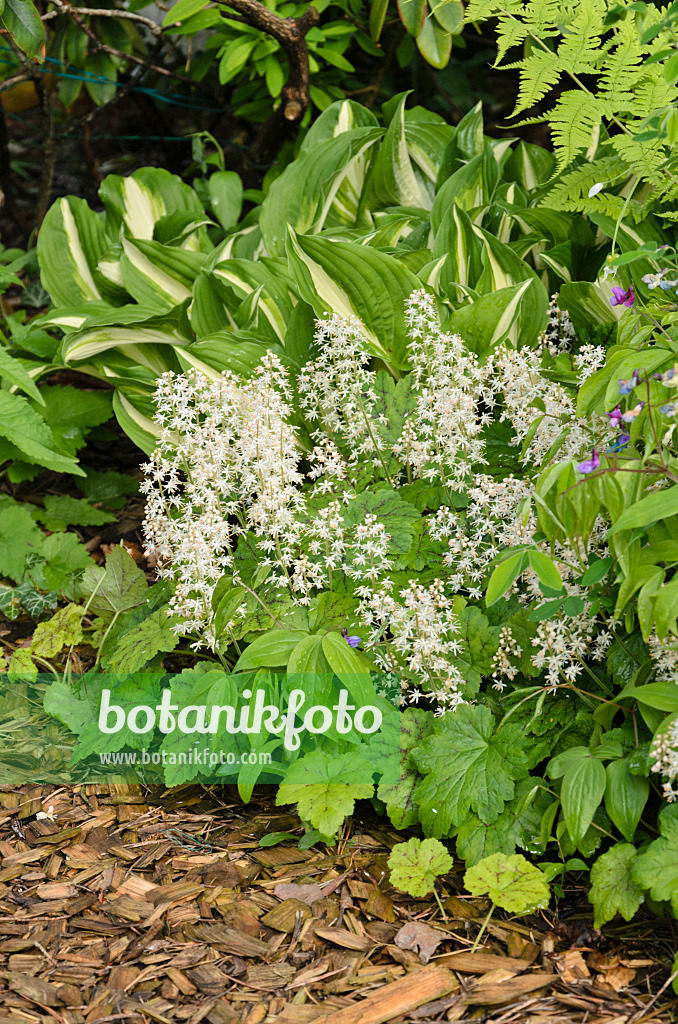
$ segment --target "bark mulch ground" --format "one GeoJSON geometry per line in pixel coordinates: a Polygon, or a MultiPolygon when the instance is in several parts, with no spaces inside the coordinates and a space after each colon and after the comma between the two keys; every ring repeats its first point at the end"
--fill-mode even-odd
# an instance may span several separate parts
{"type": "Polygon", "coordinates": [[[676,1000],[667,981],[672,958],[670,925],[652,919],[617,929],[612,941],[590,928],[590,907],[566,924],[544,915],[521,921],[492,919],[477,951],[471,951],[489,904],[461,897],[461,875],[446,879],[441,896],[445,919],[435,901],[413,900],[388,885],[388,850],[399,837],[378,823],[354,821],[335,848],[298,849],[294,841],[263,848],[258,841],[269,832],[300,829],[298,820],[261,801],[247,807],[229,798],[229,791],[190,787],[162,795],[124,786],[72,787],[0,787],[0,1022],[11,1024],[101,1024],[120,1021],[135,1024],[305,1024],[379,1024],[383,1022],[490,1021],[500,1024],[647,1024],[672,1021],[676,1000]]]}

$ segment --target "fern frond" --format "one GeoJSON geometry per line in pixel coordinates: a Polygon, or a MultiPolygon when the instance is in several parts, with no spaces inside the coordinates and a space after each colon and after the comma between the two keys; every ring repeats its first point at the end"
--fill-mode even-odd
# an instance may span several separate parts
{"type": "Polygon", "coordinates": [[[549,122],[553,144],[557,162],[556,169],[561,172],[583,151],[587,150],[591,143],[593,136],[601,121],[601,110],[594,96],[577,90],[571,90],[561,94],[553,109],[549,113],[549,122]]]}
{"type": "Polygon", "coordinates": [[[611,43],[603,71],[598,81],[598,86],[603,102],[609,98],[616,108],[620,110],[620,100],[627,94],[632,95],[632,91],[641,76],[638,66],[643,58],[637,30],[633,22],[629,20],[622,23],[614,39],[611,43]]]}
{"type": "Polygon", "coordinates": [[[510,65],[505,65],[506,68],[519,68],[521,72],[518,98],[511,116],[514,117],[522,111],[530,108],[547,94],[550,90],[559,80],[562,72],[559,60],[556,54],[550,51],[542,50],[537,50],[521,61],[510,65]]]}
{"type": "Polygon", "coordinates": [[[605,31],[603,20],[605,9],[604,0],[589,0],[581,5],[574,17],[563,31],[563,39],[557,51],[563,69],[576,75],[597,73],[605,57],[605,48],[601,43],[601,37],[605,31]]]}
{"type": "Polygon", "coordinates": [[[639,139],[636,135],[621,134],[612,137],[610,141],[616,152],[620,155],[635,174],[639,175],[641,180],[649,182],[655,188],[661,188],[666,176],[662,169],[666,162],[666,156],[663,145],[658,145],[656,141],[639,139]]]}
{"type": "MultiPolygon", "coordinates": [[[[541,38],[545,38],[561,32],[563,27],[568,24],[575,15],[579,5],[578,0],[531,0],[524,7],[524,17],[534,34],[541,38]]],[[[598,0],[586,0],[586,3],[594,3],[598,0]]]]}
{"type": "Polygon", "coordinates": [[[492,67],[498,67],[509,49],[523,42],[527,37],[529,30],[528,26],[520,20],[511,18],[506,18],[501,21],[497,30],[497,57],[492,67]]]}
{"type": "MultiPolygon", "coordinates": [[[[589,200],[588,193],[591,187],[600,182],[614,182],[618,187],[630,173],[626,162],[614,153],[591,162],[585,161],[565,172],[559,180],[540,197],[540,205],[550,209],[586,213],[603,213],[616,218],[621,210],[625,199],[609,191],[604,191],[589,200]]],[[[637,205],[642,211],[642,204],[638,203],[637,205]]]]}
{"type": "Polygon", "coordinates": [[[659,208],[661,204],[669,203],[674,204],[678,198],[678,178],[665,174],[660,186],[655,189],[650,197],[649,204],[652,210],[662,217],[671,217],[674,215],[659,208]]]}
{"type": "MultiPolygon", "coordinates": [[[[678,101],[678,89],[673,85],[666,82],[662,73],[657,68],[657,73],[651,77],[647,76],[635,89],[633,106],[630,112],[640,120],[648,118],[658,111],[678,101]]],[[[650,67],[654,71],[656,65],[650,67]]]]}
{"type": "Polygon", "coordinates": [[[501,15],[506,12],[518,15],[523,13],[523,5],[522,0],[507,0],[503,3],[499,0],[470,0],[466,8],[464,20],[467,22],[481,22],[493,17],[501,15]]]}

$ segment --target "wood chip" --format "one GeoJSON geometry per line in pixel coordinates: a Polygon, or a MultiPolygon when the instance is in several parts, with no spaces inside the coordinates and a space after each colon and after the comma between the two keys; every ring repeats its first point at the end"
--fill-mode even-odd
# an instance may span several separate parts
{"type": "Polygon", "coordinates": [[[324,1024],[382,1024],[424,1004],[434,1001],[454,991],[458,984],[457,979],[448,969],[435,966],[424,968],[392,983],[371,994],[363,1002],[355,1003],[324,1018],[324,1024]]]}

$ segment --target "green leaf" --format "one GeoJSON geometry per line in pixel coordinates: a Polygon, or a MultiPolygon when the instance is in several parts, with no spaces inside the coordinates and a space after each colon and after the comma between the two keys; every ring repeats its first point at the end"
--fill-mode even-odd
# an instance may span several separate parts
{"type": "Polygon", "coordinates": [[[317,750],[302,757],[290,766],[276,796],[276,804],[297,803],[299,816],[328,837],[333,835],[342,824],[346,816],[352,813],[356,799],[369,798],[374,794],[374,784],[371,780],[373,769],[359,754],[328,755],[317,750]]]}
{"type": "Polygon", "coordinates": [[[65,530],[68,525],[89,526],[103,525],[111,522],[115,519],[111,514],[95,508],[87,501],[83,499],[76,499],[66,495],[46,495],[44,499],[44,512],[38,512],[37,517],[49,531],[65,530]]]}
{"type": "Polygon", "coordinates": [[[527,774],[523,731],[509,723],[494,731],[494,718],[486,707],[465,704],[441,720],[435,734],[428,738],[412,752],[418,768],[425,777],[417,788],[417,799],[420,804],[420,819],[425,830],[439,837],[446,836],[451,827],[460,825],[472,808],[486,824],[495,821],[514,794],[515,782],[527,774]]]}
{"type": "Polygon", "coordinates": [[[608,558],[600,558],[591,562],[579,581],[580,585],[585,586],[591,586],[603,580],[614,564],[614,559],[610,557],[608,558]]]}
{"type": "Polygon", "coordinates": [[[295,840],[298,838],[290,832],[273,832],[265,835],[259,840],[259,846],[262,848],[267,848],[272,847],[286,840],[295,840]]]}
{"type": "Polygon", "coordinates": [[[172,26],[178,22],[184,21],[193,15],[202,10],[207,6],[208,0],[177,0],[177,3],[172,6],[167,12],[163,20],[163,27],[172,26]]]}
{"type": "Polygon", "coordinates": [[[63,723],[75,735],[81,734],[85,728],[93,722],[93,714],[89,702],[81,697],[75,688],[58,678],[47,687],[43,702],[43,707],[45,712],[63,723]]]}
{"type": "Polygon", "coordinates": [[[167,653],[175,649],[179,641],[179,636],[172,631],[173,620],[167,613],[167,607],[163,606],[155,611],[134,629],[126,633],[120,638],[112,652],[107,652],[106,666],[115,672],[126,673],[133,673],[138,671],[159,653],[167,653]]]}
{"type": "Polygon", "coordinates": [[[490,578],[486,591],[485,598],[487,607],[494,605],[510,588],[514,582],[528,564],[528,556],[526,552],[519,551],[496,566],[490,578]]]}
{"type": "Polygon", "coordinates": [[[564,776],[561,788],[561,799],[563,814],[569,832],[576,846],[580,843],[592,822],[594,814],[604,796],[606,784],[606,776],[605,769],[601,762],[587,751],[586,756],[581,757],[570,766],[564,776]]]}
{"type": "Polygon", "coordinates": [[[617,844],[597,859],[591,870],[590,876],[591,886],[587,897],[594,907],[594,927],[597,929],[614,918],[618,912],[627,922],[632,919],[643,901],[643,891],[632,878],[632,868],[636,858],[635,846],[628,844],[617,844]]]}
{"type": "Polygon", "coordinates": [[[464,16],[462,3],[458,0],[429,0],[429,7],[439,25],[448,32],[455,34],[460,32],[463,24],[464,16]]]}
{"type": "Polygon", "coordinates": [[[245,671],[251,669],[263,667],[285,667],[298,643],[307,637],[308,633],[298,630],[288,631],[281,629],[272,629],[252,642],[238,659],[234,671],[245,671]]]}
{"type": "Polygon", "coordinates": [[[439,24],[433,14],[428,14],[422,28],[416,38],[416,44],[421,54],[428,63],[438,69],[446,68],[450,57],[452,46],[452,35],[439,24]]]}
{"type": "Polygon", "coordinates": [[[517,283],[499,288],[489,283],[487,293],[481,295],[472,303],[464,303],[452,314],[446,325],[446,329],[455,331],[463,337],[469,347],[480,354],[490,351],[506,339],[514,347],[532,347],[542,329],[546,326],[548,301],[544,286],[534,277],[524,278],[517,283]]]}
{"type": "Polygon", "coordinates": [[[54,590],[72,593],[74,579],[92,566],[93,560],[75,533],[55,533],[45,538],[43,546],[43,556],[46,562],[43,571],[45,585],[54,590]]]}
{"type": "Polygon", "coordinates": [[[678,711],[678,687],[675,682],[669,680],[637,686],[626,687],[623,692],[623,697],[633,697],[639,703],[658,710],[671,713],[678,711]]]}
{"type": "Polygon", "coordinates": [[[363,704],[373,703],[376,696],[370,677],[370,672],[374,670],[374,665],[360,652],[352,648],[340,634],[335,632],[328,632],[322,638],[322,651],[331,669],[339,678],[353,698],[363,704]]]}
{"type": "Polygon", "coordinates": [[[46,659],[50,659],[60,652],[64,647],[70,647],[81,643],[83,639],[82,620],[86,610],[78,605],[71,603],[57,611],[48,621],[39,623],[34,632],[31,644],[31,653],[46,659]]]}
{"type": "Polygon", "coordinates": [[[37,248],[42,283],[54,302],[61,306],[76,306],[84,301],[101,300],[102,296],[94,280],[93,273],[108,244],[101,217],[93,212],[84,200],[74,197],[57,199],[47,212],[38,236],[37,248]]]}
{"type": "Polygon", "coordinates": [[[29,648],[17,648],[13,652],[9,662],[8,673],[8,678],[11,683],[17,682],[34,681],[37,679],[38,669],[31,657],[29,648]]]}
{"type": "Polygon", "coordinates": [[[613,523],[608,532],[608,536],[623,530],[646,526],[652,523],[667,519],[678,513],[678,483],[668,489],[648,494],[635,503],[622,514],[617,521],[613,523]]]}
{"type": "Polygon", "coordinates": [[[84,596],[90,599],[88,605],[90,610],[108,619],[123,612],[140,605],[146,600],[148,587],[145,575],[122,545],[116,547],[107,555],[105,568],[95,567],[87,569],[81,582],[81,589],[84,596]]]}
{"type": "Polygon", "coordinates": [[[540,583],[552,590],[561,590],[562,586],[562,579],[558,571],[553,564],[552,560],[543,552],[531,549],[528,553],[529,562],[531,567],[538,576],[540,583]]]}
{"type": "Polygon", "coordinates": [[[542,871],[528,862],[524,856],[518,854],[508,855],[496,853],[468,869],[464,876],[464,885],[472,895],[478,896],[487,894],[494,904],[510,913],[521,915],[531,913],[548,905],[550,894],[549,884],[546,877],[542,871]]]}
{"type": "Polygon", "coordinates": [[[627,758],[622,758],[610,762],[606,768],[605,808],[610,818],[628,842],[632,842],[637,827],[649,795],[649,779],[630,773],[627,758]]]}
{"type": "Polygon", "coordinates": [[[27,399],[6,391],[0,391],[0,436],[4,437],[22,453],[23,461],[43,466],[58,472],[75,474],[79,476],[85,475],[75,459],[57,451],[52,433],[41,415],[32,408],[27,399]]]}
{"type": "Polygon", "coordinates": [[[635,861],[631,866],[631,877],[634,884],[650,892],[652,899],[659,901],[671,900],[674,913],[678,910],[678,822],[674,813],[671,817],[665,812],[659,815],[661,837],[653,841],[637,856],[635,861]]]}
{"type": "Polygon", "coordinates": [[[369,28],[370,36],[376,42],[380,37],[388,8],[388,0],[371,0],[370,7],[369,28]]]}
{"type": "Polygon", "coordinates": [[[398,0],[397,5],[400,18],[403,25],[409,34],[416,37],[420,32],[422,28],[426,17],[427,9],[426,0],[398,0]]]}
{"type": "Polygon", "coordinates": [[[363,325],[367,341],[374,354],[399,369],[407,366],[407,327],[405,321],[405,304],[411,293],[421,287],[421,283],[410,270],[392,256],[367,246],[308,235],[298,236],[290,229],[288,248],[289,266],[302,298],[313,306],[318,315],[336,313],[347,319],[358,318],[363,325]]]}
{"type": "Polygon", "coordinates": [[[4,347],[0,346],[0,377],[11,385],[19,389],[43,406],[44,403],[41,394],[23,363],[17,358],[12,356],[4,347]]]}
{"type": "Polygon", "coordinates": [[[20,49],[30,58],[43,62],[45,55],[45,29],[39,13],[32,0],[5,0],[0,22],[20,49]]]}
{"type": "MultiPolygon", "coordinates": [[[[342,508],[344,536],[350,537],[365,520],[366,516],[375,516],[377,521],[382,524],[389,536],[388,551],[392,554],[405,554],[411,549],[414,533],[414,525],[420,518],[420,514],[411,504],[402,500],[398,493],[388,488],[384,488],[377,490],[367,490],[360,493],[342,508]]],[[[345,558],[347,562],[351,560],[353,545],[348,543],[345,558]]]]}
{"type": "Polygon", "coordinates": [[[21,582],[26,568],[26,556],[30,554],[42,556],[45,537],[35,523],[28,508],[17,503],[9,507],[0,507],[0,575],[21,582]]]}
{"type": "Polygon", "coordinates": [[[241,211],[243,199],[243,192],[242,183],[239,175],[232,171],[217,171],[211,175],[208,181],[208,189],[212,208],[223,228],[228,231],[237,223],[241,211]]]}
{"type": "Polygon", "coordinates": [[[400,843],[394,847],[388,859],[391,884],[414,897],[423,897],[433,891],[437,879],[451,870],[454,864],[453,859],[440,841],[434,838],[421,840],[413,836],[407,843],[400,843]]]}
{"type": "Polygon", "coordinates": [[[314,675],[323,674],[327,676],[331,671],[330,665],[323,652],[323,636],[313,635],[305,637],[297,643],[291,652],[287,666],[288,677],[295,674],[314,675]]]}

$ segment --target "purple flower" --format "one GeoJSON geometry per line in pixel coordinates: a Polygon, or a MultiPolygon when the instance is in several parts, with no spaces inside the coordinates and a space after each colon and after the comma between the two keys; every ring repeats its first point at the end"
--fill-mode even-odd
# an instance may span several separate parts
{"type": "Polygon", "coordinates": [[[625,412],[622,416],[622,420],[626,423],[632,422],[641,412],[643,409],[645,404],[642,400],[632,409],[625,412]]]}
{"type": "Polygon", "coordinates": [[[608,449],[608,453],[614,453],[621,450],[628,445],[631,436],[627,433],[621,433],[616,442],[608,449]]]}
{"type": "Polygon", "coordinates": [[[359,636],[349,636],[346,628],[342,628],[342,635],[346,642],[353,648],[357,647],[360,642],[362,638],[359,636]]]}
{"type": "Polygon", "coordinates": [[[618,406],[610,412],[606,414],[610,419],[612,427],[619,427],[622,419],[622,415],[621,410],[619,406],[618,406]]]}
{"type": "Polygon", "coordinates": [[[640,378],[640,371],[636,368],[632,374],[631,378],[627,380],[620,378],[618,382],[620,394],[625,395],[629,394],[639,382],[640,378]]]}
{"type": "Polygon", "coordinates": [[[676,413],[676,403],[671,403],[660,406],[660,411],[665,415],[670,416],[674,416],[676,413]]]}
{"type": "Polygon", "coordinates": [[[632,285],[626,290],[618,286],[612,288],[613,295],[610,300],[611,306],[616,306],[622,304],[625,306],[630,307],[635,303],[635,296],[632,285]]]}
{"type": "Polygon", "coordinates": [[[598,450],[593,447],[591,458],[582,462],[577,465],[577,470],[583,474],[588,474],[597,470],[600,465],[600,460],[598,450]]]}

